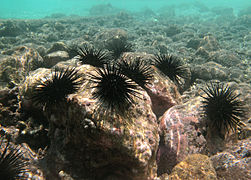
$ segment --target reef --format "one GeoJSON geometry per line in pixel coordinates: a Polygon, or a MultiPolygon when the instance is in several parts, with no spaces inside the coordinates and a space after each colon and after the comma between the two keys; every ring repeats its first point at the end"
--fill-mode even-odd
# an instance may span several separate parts
{"type": "Polygon", "coordinates": [[[199,17],[195,15],[179,16],[179,7],[163,7],[158,14],[147,8],[139,13],[126,12],[109,5],[94,6],[90,11],[91,17],[68,16],[64,14],[56,14],[37,20],[1,20],[0,27],[0,137],[0,167],[3,160],[8,160],[7,154],[13,155],[18,165],[9,169],[14,169],[20,177],[25,179],[82,180],[106,180],[113,179],[118,180],[207,179],[251,179],[250,169],[251,101],[251,71],[250,50],[251,44],[249,7],[236,16],[231,8],[208,8],[200,4],[192,4],[193,8],[200,10],[203,16],[199,17]],[[228,12],[229,18],[223,14],[228,12]]]}

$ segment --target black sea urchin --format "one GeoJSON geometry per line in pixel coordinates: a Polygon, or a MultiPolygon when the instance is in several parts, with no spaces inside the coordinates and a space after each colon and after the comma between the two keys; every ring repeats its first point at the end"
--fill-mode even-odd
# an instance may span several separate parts
{"type": "Polygon", "coordinates": [[[16,147],[14,148],[10,146],[9,141],[8,141],[6,146],[5,147],[4,149],[2,146],[3,142],[3,138],[0,142],[0,179],[5,180],[22,180],[26,179],[23,174],[25,171],[26,173],[26,168],[25,170],[26,164],[24,160],[23,161],[22,152],[16,147]]]}
{"type": "Polygon", "coordinates": [[[166,54],[158,54],[153,58],[155,67],[157,67],[161,72],[167,76],[174,82],[177,84],[181,84],[182,80],[181,82],[182,77],[184,79],[186,78],[187,70],[185,66],[176,58],[170,55],[166,54]]]}
{"type": "Polygon", "coordinates": [[[121,61],[118,65],[121,69],[122,73],[131,79],[144,89],[146,89],[146,85],[153,79],[153,70],[149,64],[139,59],[135,59],[134,61],[128,62],[124,60],[121,61]]]}
{"type": "Polygon", "coordinates": [[[113,114],[114,113],[121,115],[125,115],[125,114],[130,106],[135,103],[133,99],[133,96],[137,97],[137,93],[138,95],[139,93],[137,90],[137,84],[136,84],[121,72],[121,69],[116,67],[115,65],[107,65],[103,68],[101,68],[96,71],[97,75],[90,74],[90,81],[97,84],[90,88],[95,88],[95,90],[92,95],[94,99],[98,99],[98,103],[100,108],[107,110],[113,114]]]}
{"type": "Polygon", "coordinates": [[[115,60],[119,58],[124,52],[128,52],[132,51],[132,46],[128,41],[119,39],[116,39],[112,41],[106,45],[107,49],[110,51],[112,56],[115,60]]]}
{"type": "Polygon", "coordinates": [[[63,101],[66,99],[67,95],[72,94],[78,91],[79,88],[82,83],[81,77],[75,69],[76,68],[69,68],[65,69],[56,69],[52,72],[52,76],[51,78],[47,78],[47,77],[43,80],[39,80],[35,87],[33,97],[32,95],[32,100],[37,104],[42,104],[43,106],[47,106],[54,105],[63,101]]]}
{"type": "Polygon", "coordinates": [[[107,52],[102,50],[95,49],[90,47],[84,46],[84,48],[79,48],[78,53],[78,58],[81,62],[83,64],[89,64],[95,67],[103,67],[103,65],[109,62],[110,58],[107,52]]]}
{"type": "Polygon", "coordinates": [[[234,132],[236,129],[240,124],[241,118],[244,117],[245,112],[243,104],[238,98],[240,94],[234,94],[234,90],[227,85],[225,86],[218,83],[212,83],[209,85],[204,89],[203,90],[206,94],[207,95],[202,102],[203,113],[207,118],[210,121],[208,122],[211,127],[217,129],[220,133],[223,129],[223,132],[228,132],[231,128],[234,132]]]}

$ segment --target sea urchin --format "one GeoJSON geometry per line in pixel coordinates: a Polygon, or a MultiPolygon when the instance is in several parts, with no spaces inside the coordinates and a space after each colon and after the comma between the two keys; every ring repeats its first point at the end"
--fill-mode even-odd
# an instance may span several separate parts
{"type": "Polygon", "coordinates": [[[115,113],[121,115],[125,115],[125,114],[130,106],[134,103],[133,96],[138,97],[136,96],[140,93],[137,91],[137,84],[136,84],[121,72],[121,69],[116,67],[115,65],[107,65],[103,68],[100,68],[96,71],[98,75],[90,74],[90,81],[96,84],[90,88],[92,88],[96,89],[95,90],[92,95],[94,99],[97,99],[98,101],[99,106],[107,112],[115,113]]]}
{"type": "Polygon", "coordinates": [[[130,52],[132,49],[132,45],[126,40],[118,39],[114,39],[114,40],[107,44],[106,46],[109,51],[111,51],[111,56],[116,60],[125,52],[130,52]]]}
{"type": "Polygon", "coordinates": [[[6,146],[5,147],[4,149],[2,146],[3,142],[3,138],[0,143],[0,179],[7,180],[22,180],[26,179],[23,175],[24,172],[26,172],[26,168],[25,170],[26,165],[25,161],[23,159],[21,151],[17,147],[15,148],[11,147],[9,141],[8,141],[6,146]]]}
{"type": "Polygon", "coordinates": [[[153,79],[153,70],[150,65],[143,61],[139,59],[135,59],[134,61],[128,62],[124,60],[121,61],[118,65],[121,69],[122,73],[131,79],[144,89],[146,89],[146,85],[153,79]]]}
{"type": "Polygon", "coordinates": [[[34,93],[32,97],[33,102],[37,104],[42,104],[43,106],[47,106],[54,105],[61,102],[65,100],[67,95],[72,94],[78,91],[79,88],[82,83],[81,77],[75,69],[76,68],[68,68],[66,69],[55,69],[52,73],[52,77],[50,78],[45,77],[44,80],[39,80],[36,84],[35,88],[34,89],[34,93]]]}
{"type": "Polygon", "coordinates": [[[78,58],[81,62],[83,64],[89,64],[95,67],[103,67],[103,65],[109,62],[110,58],[107,52],[106,52],[102,50],[95,49],[91,47],[84,46],[84,48],[79,48],[78,53],[78,58]]]}
{"type": "Polygon", "coordinates": [[[187,74],[187,70],[185,66],[183,65],[182,64],[178,59],[173,56],[166,54],[156,54],[153,60],[154,60],[154,65],[164,74],[170,78],[173,82],[177,84],[181,84],[182,81],[181,80],[182,78],[185,79],[187,74]]]}
{"type": "Polygon", "coordinates": [[[223,129],[224,134],[230,130],[232,129],[234,132],[240,124],[241,120],[245,113],[243,104],[238,98],[240,94],[234,94],[234,90],[230,87],[227,85],[225,85],[217,83],[212,83],[206,87],[206,88],[202,90],[206,93],[206,97],[202,96],[204,100],[202,102],[203,113],[207,118],[209,125],[209,127],[211,127],[215,129],[220,133],[223,129]]]}

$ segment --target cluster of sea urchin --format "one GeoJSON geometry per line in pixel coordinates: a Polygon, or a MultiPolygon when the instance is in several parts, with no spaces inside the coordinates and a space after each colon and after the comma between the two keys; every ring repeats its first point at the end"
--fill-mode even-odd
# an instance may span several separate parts
{"type": "Polygon", "coordinates": [[[78,53],[78,58],[81,62],[83,64],[89,64],[95,67],[103,67],[105,63],[106,64],[109,63],[110,59],[110,57],[107,52],[100,49],[96,49],[92,47],[90,47],[84,46],[83,48],[79,48],[78,53]]]}
{"type": "Polygon", "coordinates": [[[240,94],[234,94],[234,89],[233,89],[227,85],[225,85],[217,83],[210,83],[210,85],[207,85],[206,89],[202,89],[206,93],[206,97],[203,97],[204,101],[202,101],[202,106],[204,115],[208,118],[209,127],[215,128],[218,132],[222,132],[227,133],[231,130],[235,131],[240,124],[241,120],[241,118],[245,116],[245,113],[243,103],[238,99],[239,95],[240,94]]]}
{"type": "Polygon", "coordinates": [[[66,69],[55,69],[52,73],[52,77],[50,78],[45,77],[45,79],[43,80],[39,80],[36,84],[34,89],[34,93],[32,97],[33,102],[37,103],[35,104],[40,104],[44,106],[49,106],[57,104],[65,100],[67,96],[67,95],[72,94],[78,91],[79,88],[82,83],[81,79],[81,75],[79,75],[77,70],[74,69],[76,68],[68,68],[66,69]]]}
{"type": "Polygon", "coordinates": [[[97,69],[96,72],[98,74],[89,74],[91,83],[92,82],[96,84],[90,88],[92,88],[96,89],[95,90],[92,95],[94,99],[97,99],[99,103],[99,107],[106,110],[104,111],[106,111],[124,116],[128,109],[132,104],[134,104],[133,96],[136,97],[139,93],[137,90],[137,84],[123,74],[121,68],[117,67],[115,66],[117,65],[105,65],[105,67],[97,69]]]}
{"type": "Polygon", "coordinates": [[[26,179],[24,175],[24,174],[27,170],[26,169],[26,164],[24,160],[23,161],[22,153],[19,149],[18,147],[13,148],[8,141],[5,147],[4,148],[2,147],[3,143],[3,139],[1,139],[0,144],[0,179],[7,180],[22,180],[26,179]]]}
{"type": "Polygon", "coordinates": [[[168,77],[175,83],[179,85],[181,84],[181,79],[185,79],[187,74],[187,69],[178,59],[173,56],[166,54],[156,54],[153,60],[154,62],[154,66],[156,67],[164,74],[168,77]]]}
{"type": "Polygon", "coordinates": [[[147,85],[153,78],[153,70],[150,65],[138,58],[133,61],[129,62],[125,60],[123,60],[117,65],[121,68],[121,72],[125,75],[131,79],[144,89],[148,88],[147,87],[147,85]]]}

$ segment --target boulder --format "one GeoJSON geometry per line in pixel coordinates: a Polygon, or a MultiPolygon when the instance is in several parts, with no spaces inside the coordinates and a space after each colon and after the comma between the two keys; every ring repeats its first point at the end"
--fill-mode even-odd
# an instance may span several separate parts
{"type": "MultiPolygon", "coordinates": [[[[67,174],[78,179],[133,179],[137,180],[146,179],[153,179],[156,175],[157,170],[156,163],[156,154],[159,140],[157,119],[151,108],[151,100],[145,91],[141,91],[140,99],[135,97],[136,104],[129,109],[130,117],[112,116],[102,116],[102,112],[98,110],[96,100],[92,99],[92,95],[91,82],[86,81],[82,86],[78,93],[68,95],[66,104],[49,109],[44,112],[50,124],[49,133],[51,144],[44,161],[49,162],[45,165],[47,177],[52,177],[59,172],[67,174]]],[[[34,72],[26,81],[23,86],[22,90],[24,98],[32,93],[32,88],[37,79],[48,75],[49,70],[41,69],[41,71],[34,72]]],[[[89,65],[82,65],[76,69],[84,75],[90,73],[95,73],[95,68],[89,65]]]]}
{"type": "Polygon", "coordinates": [[[209,54],[209,60],[213,61],[227,67],[230,67],[235,66],[241,63],[241,59],[238,57],[233,53],[227,51],[223,51],[222,50],[218,51],[212,52],[209,54]]]}
{"type": "Polygon", "coordinates": [[[251,173],[250,168],[251,170],[251,138],[249,138],[240,141],[234,144],[229,145],[230,147],[222,152],[210,157],[213,163],[213,165],[217,173],[218,179],[226,179],[230,180],[243,179],[251,179],[251,173]]]}
{"type": "Polygon", "coordinates": [[[188,156],[182,161],[173,168],[172,172],[169,177],[170,180],[185,180],[183,179],[190,180],[195,180],[193,179],[200,180],[217,180],[217,175],[210,158],[205,155],[199,154],[193,154],[188,156]]]}
{"type": "Polygon", "coordinates": [[[206,51],[215,51],[220,49],[220,46],[217,40],[214,36],[208,35],[209,36],[205,36],[200,42],[199,47],[204,47],[206,51]]]}
{"type": "Polygon", "coordinates": [[[63,51],[67,52],[69,50],[65,43],[61,42],[56,42],[55,44],[54,42],[50,49],[48,49],[47,54],[51,54],[50,53],[59,51],[63,51]]]}
{"type": "Polygon", "coordinates": [[[160,136],[160,143],[158,149],[157,159],[158,169],[158,175],[165,173],[170,173],[172,169],[175,165],[183,160],[186,156],[190,154],[199,153],[206,154],[208,150],[207,147],[207,143],[205,137],[203,136],[204,130],[204,122],[201,122],[200,118],[200,114],[199,110],[201,98],[198,97],[193,99],[182,105],[176,105],[167,110],[164,114],[160,119],[160,127],[161,131],[160,136]]]}
{"type": "Polygon", "coordinates": [[[122,29],[118,28],[111,28],[113,29],[108,29],[103,31],[96,34],[94,40],[96,46],[97,44],[97,47],[103,49],[107,49],[109,48],[108,45],[113,42],[118,41],[126,41],[128,39],[128,35],[126,31],[122,29]]]}
{"type": "Polygon", "coordinates": [[[51,67],[55,65],[59,62],[68,60],[69,58],[69,54],[65,51],[55,51],[57,52],[53,52],[48,54],[44,57],[44,60],[46,67],[51,67]]]}
{"type": "Polygon", "coordinates": [[[11,51],[9,55],[4,57],[3,57],[1,61],[0,62],[0,68],[1,66],[0,73],[0,81],[7,83],[13,82],[11,83],[17,84],[24,80],[27,75],[32,71],[42,66],[43,64],[43,60],[42,58],[37,51],[31,48],[29,48],[25,46],[20,46],[22,47],[18,47],[11,51]]]}
{"type": "Polygon", "coordinates": [[[18,90],[16,87],[12,89],[5,88],[0,90],[0,127],[1,125],[5,126],[16,125],[17,120],[16,116],[18,116],[18,110],[19,106],[18,101],[18,90]]]}
{"type": "Polygon", "coordinates": [[[195,49],[196,51],[198,48],[200,43],[200,39],[196,38],[193,38],[189,39],[189,41],[187,43],[186,47],[195,49]]]}
{"type": "Polygon", "coordinates": [[[168,109],[175,105],[179,104],[181,101],[180,93],[179,92],[177,87],[169,78],[165,77],[154,67],[152,68],[155,69],[156,74],[155,72],[154,78],[152,82],[148,87],[149,88],[147,91],[148,95],[151,97],[152,107],[153,111],[156,115],[158,117],[162,116],[168,109]]]}
{"type": "Polygon", "coordinates": [[[192,69],[194,77],[205,80],[210,80],[215,79],[224,81],[225,80],[228,78],[229,72],[228,68],[225,67],[217,63],[211,61],[200,65],[196,65],[192,67],[192,69]]]}

